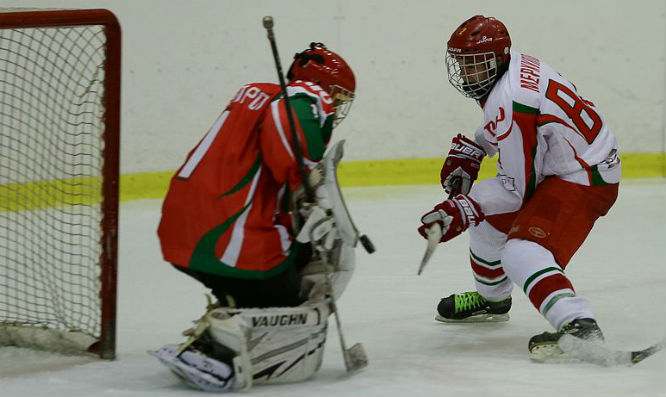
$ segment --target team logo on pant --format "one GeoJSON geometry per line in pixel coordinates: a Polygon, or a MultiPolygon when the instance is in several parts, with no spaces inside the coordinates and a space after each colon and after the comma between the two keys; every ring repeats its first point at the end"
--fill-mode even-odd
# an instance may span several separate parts
{"type": "Polygon", "coordinates": [[[532,227],[528,228],[528,232],[533,236],[537,238],[543,239],[544,238],[548,235],[547,234],[544,230],[539,227],[535,226],[530,226],[532,227]]]}

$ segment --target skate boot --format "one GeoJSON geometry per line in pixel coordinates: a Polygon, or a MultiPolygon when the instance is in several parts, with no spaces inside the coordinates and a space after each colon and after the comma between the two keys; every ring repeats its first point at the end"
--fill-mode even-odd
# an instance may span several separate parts
{"type": "Polygon", "coordinates": [[[435,319],[442,322],[493,322],[506,321],[510,318],[508,312],[511,307],[511,297],[496,302],[490,301],[481,296],[478,292],[474,291],[457,294],[453,294],[446,298],[442,298],[437,308],[438,314],[435,319]]]}
{"type": "Polygon", "coordinates": [[[556,333],[548,332],[533,336],[529,341],[528,346],[530,353],[530,358],[535,361],[541,362],[564,355],[562,351],[558,346],[558,342],[563,335],[568,334],[586,341],[599,342],[603,342],[604,338],[602,332],[594,319],[584,318],[586,319],[576,319],[571,322],[566,324],[556,333]]]}

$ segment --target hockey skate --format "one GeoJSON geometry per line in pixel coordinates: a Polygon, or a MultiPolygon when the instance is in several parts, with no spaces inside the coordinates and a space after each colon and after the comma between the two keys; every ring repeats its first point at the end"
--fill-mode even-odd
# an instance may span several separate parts
{"type": "Polygon", "coordinates": [[[446,298],[442,298],[437,308],[438,314],[435,319],[442,322],[495,322],[506,321],[510,318],[508,313],[511,307],[511,297],[496,302],[490,301],[481,296],[478,292],[474,291],[457,294],[453,294],[446,298]]]}
{"type": "Polygon", "coordinates": [[[179,353],[179,344],[171,344],[163,347],[155,351],[149,351],[149,353],[157,358],[185,383],[197,389],[213,392],[227,391],[232,389],[235,381],[233,364],[232,364],[209,357],[195,348],[189,347],[181,353],[179,353]]]}
{"type": "Polygon", "coordinates": [[[595,343],[600,343],[604,341],[603,335],[595,320],[587,318],[585,319],[576,319],[571,322],[566,324],[556,333],[546,332],[534,336],[529,340],[528,347],[531,359],[538,362],[543,362],[555,358],[565,358],[563,352],[557,344],[564,335],[569,335],[587,341],[595,343]]]}

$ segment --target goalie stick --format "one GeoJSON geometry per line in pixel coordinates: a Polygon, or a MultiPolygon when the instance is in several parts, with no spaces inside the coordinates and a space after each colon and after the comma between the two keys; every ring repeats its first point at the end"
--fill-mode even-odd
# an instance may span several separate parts
{"type": "MultiPolygon", "coordinates": [[[[308,203],[315,203],[315,196],[312,187],[306,174],[302,149],[296,131],[288,95],[276,44],[275,36],[273,30],[274,22],[272,16],[265,16],[262,21],[263,25],[267,32],[267,36],[271,45],[272,52],[277,71],[280,84],[284,97],[293,144],[295,156],[298,164],[299,172],[305,192],[308,203]]],[[[329,278],[330,274],[326,252],[322,250],[322,255],[324,258],[324,266],[326,273],[325,281],[331,303],[331,310],[334,315],[337,327],[344,359],[346,372],[354,372],[368,365],[368,359],[362,346],[359,342],[355,344],[347,350],[342,331],[339,315],[333,294],[331,283],[329,278]]],[[[364,235],[359,238],[365,250],[369,253],[373,253],[375,249],[368,237],[364,235]]]]}

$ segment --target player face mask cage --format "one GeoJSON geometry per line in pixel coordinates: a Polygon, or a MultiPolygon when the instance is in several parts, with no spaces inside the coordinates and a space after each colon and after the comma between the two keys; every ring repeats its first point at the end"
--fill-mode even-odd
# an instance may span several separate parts
{"type": "Polygon", "coordinates": [[[494,52],[489,52],[474,54],[454,54],[447,50],[446,57],[446,63],[449,82],[461,93],[466,97],[477,99],[481,99],[490,92],[494,84],[498,73],[497,62],[494,52]]]}
{"type": "Polygon", "coordinates": [[[335,109],[335,114],[333,124],[333,128],[337,127],[347,115],[351,107],[352,103],[354,99],[354,94],[353,92],[342,87],[337,85],[332,85],[334,86],[330,86],[331,92],[331,96],[333,100],[333,104],[335,109]]]}
{"type": "Polygon", "coordinates": [[[449,81],[455,88],[465,96],[479,100],[488,94],[497,80],[509,66],[511,41],[507,30],[503,23],[492,17],[487,17],[480,15],[475,15],[464,22],[454,31],[447,43],[446,62],[449,81]]]}

